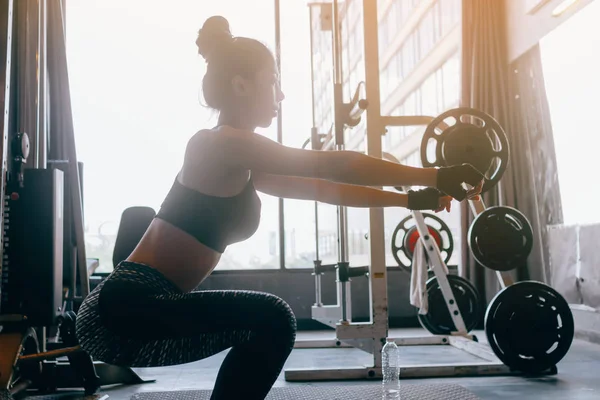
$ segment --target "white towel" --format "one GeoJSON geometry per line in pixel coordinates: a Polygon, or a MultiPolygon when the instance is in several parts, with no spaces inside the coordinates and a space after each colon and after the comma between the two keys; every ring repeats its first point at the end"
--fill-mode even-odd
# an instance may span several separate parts
{"type": "Polygon", "coordinates": [[[428,310],[428,300],[426,288],[426,284],[428,276],[428,264],[426,255],[426,251],[421,240],[418,240],[414,250],[411,271],[410,294],[410,304],[419,309],[419,314],[427,314],[428,310]]]}

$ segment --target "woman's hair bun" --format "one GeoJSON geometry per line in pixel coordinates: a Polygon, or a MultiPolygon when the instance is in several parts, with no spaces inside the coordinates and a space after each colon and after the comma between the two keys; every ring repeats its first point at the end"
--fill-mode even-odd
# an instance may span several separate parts
{"type": "Polygon", "coordinates": [[[208,61],[214,49],[218,48],[227,42],[231,41],[233,37],[231,33],[229,23],[226,18],[219,16],[212,16],[206,20],[199,32],[197,42],[198,50],[205,60],[208,61]]]}

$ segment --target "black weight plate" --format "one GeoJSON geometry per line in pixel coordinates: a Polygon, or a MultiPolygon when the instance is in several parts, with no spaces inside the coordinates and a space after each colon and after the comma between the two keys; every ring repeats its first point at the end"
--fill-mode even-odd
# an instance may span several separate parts
{"type": "MultiPolygon", "coordinates": [[[[443,335],[456,331],[456,328],[452,319],[441,290],[437,278],[433,277],[427,281],[428,307],[428,313],[417,315],[422,326],[432,334],[443,335]]],[[[479,296],[475,287],[467,280],[456,275],[447,275],[448,280],[468,333],[475,328],[479,322],[481,307],[479,300],[479,296]]]]}
{"type": "MultiPolygon", "coordinates": [[[[410,272],[412,264],[412,259],[416,243],[416,239],[420,238],[418,231],[416,228],[415,221],[411,214],[400,221],[392,233],[391,244],[392,255],[399,266],[410,272]]],[[[448,225],[440,218],[432,214],[426,213],[422,213],[424,219],[429,231],[437,243],[444,262],[447,263],[451,258],[454,248],[454,244],[452,234],[448,225]]]]}
{"type": "Polygon", "coordinates": [[[485,210],[476,217],[469,229],[468,236],[470,250],[476,261],[487,268],[498,271],[508,271],[525,265],[533,246],[533,230],[527,218],[517,209],[505,206],[495,206],[485,210]]]}
{"type": "Polygon", "coordinates": [[[528,373],[540,373],[552,369],[567,353],[574,338],[574,323],[573,316],[568,304],[562,296],[552,288],[542,283],[533,281],[522,281],[507,287],[498,293],[491,302],[486,312],[485,319],[485,330],[490,346],[499,359],[513,370],[528,373]]]}
{"type": "Polygon", "coordinates": [[[446,165],[459,165],[467,162],[474,166],[477,170],[483,172],[488,171],[491,166],[495,156],[492,141],[485,133],[485,129],[471,125],[464,124],[460,124],[448,128],[440,147],[440,154],[446,165]]]}
{"type": "Polygon", "coordinates": [[[510,157],[510,151],[507,137],[503,129],[497,121],[487,113],[469,107],[462,107],[449,110],[441,114],[429,123],[423,136],[420,149],[423,167],[443,167],[469,163],[479,170],[486,178],[481,192],[486,192],[495,186],[501,178],[508,165],[510,157]],[[429,145],[431,141],[435,142],[434,154],[435,160],[429,160],[429,145]],[[454,122],[451,126],[445,122],[451,118],[454,122]]]}

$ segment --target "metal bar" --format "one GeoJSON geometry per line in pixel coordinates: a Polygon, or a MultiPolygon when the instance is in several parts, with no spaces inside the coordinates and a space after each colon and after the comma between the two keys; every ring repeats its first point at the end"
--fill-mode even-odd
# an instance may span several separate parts
{"type": "MultiPolygon", "coordinates": [[[[333,0],[332,7],[332,56],[334,75],[333,91],[334,111],[334,129],[335,151],[342,151],[345,149],[344,142],[344,125],[345,119],[344,112],[345,108],[343,100],[342,81],[343,83],[342,70],[341,43],[341,29],[339,17],[339,13],[338,0],[333,0]]],[[[348,262],[347,231],[347,209],[343,206],[337,206],[338,252],[338,258],[339,262],[348,262]]],[[[350,288],[348,283],[342,282],[338,279],[336,283],[339,296],[339,303],[341,306],[341,324],[347,324],[351,316],[350,303],[350,288]]]]}
{"type": "Polygon", "coordinates": [[[348,319],[347,300],[348,293],[347,288],[347,284],[344,282],[339,282],[340,285],[342,302],[341,307],[342,313],[341,318],[341,322],[343,323],[348,322],[348,319]]]}
{"type": "Polygon", "coordinates": [[[38,1],[25,0],[18,2],[15,6],[15,19],[17,39],[16,44],[16,60],[19,70],[16,76],[16,82],[19,89],[16,94],[17,102],[16,112],[17,118],[17,132],[25,132],[30,137],[30,156],[27,161],[27,167],[40,168],[39,162],[40,154],[39,150],[40,134],[37,123],[39,104],[39,84],[38,77],[40,60],[39,56],[39,33],[40,29],[38,11],[38,1]]]}
{"type": "Polygon", "coordinates": [[[516,375],[517,373],[512,371],[509,367],[501,363],[485,362],[475,362],[471,363],[461,363],[430,365],[422,365],[400,366],[400,375],[403,379],[412,378],[455,377],[464,377],[497,376],[516,375]]]}
{"type": "Polygon", "coordinates": [[[381,116],[381,121],[382,125],[386,126],[420,126],[427,125],[435,118],[428,116],[381,116]]]}
{"type": "Polygon", "coordinates": [[[352,298],[351,285],[351,281],[346,282],[342,283],[344,284],[342,285],[346,287],[346,295],[344,301],[345,309],[347,314],[346,319],[342,320],[351,323],[352,321],[352,298]]]}
{"type": "MultiPolygon", "coordinates": [[[[473,363],[463,363],[428,365],[413,365],[400,367],[400,377],[405,378],[455,377],[478,376],[498,376],[517,375],[520,373],[511,371],[511,369],[503,364],[488,362],[475,362],[473,363]]],[[[358,380],[382,380],[381,367],[357,367],[355,368],[348,368],[316,369],[311,368],[301,369],[289,369],[285,371],[285,380],[298,382],[307,381],[358,380]]]]}
{"type": "Polygon", "coordinates": [[[483,200],[482,196],[480,196],[480,200],[469,200],[469,204],[472,211],[475,217],[477,216],[484,211],[485,211],[486,207],[483,200]]]}
{"type": "Polygon", "coordinates": [[[39,0],[39,5],[38,16],[39,20],[38,25],[38,68],[37,75],[38,79],[37,92],[37,119],[36,123],[39,142],[35,144],[38,151],[38,168],[47,168],[48,154],[48,134],[46,113],[47,99],[47,36],[47,7],[46,0],[39,0]]]}
{"type": "MultiPolygon", "coordinates": [[[[286,252],[285,245],[285,203],[284,199],[280,197],[278,200],[278,206],[279,222],[278,226],[279,236],[280,269],[285,269],[286,252]]],[[[280,0],[274,0],[275,34],[276,62],[279,75],[279,84],[281,87],[281,23],[280,0]]],[[[278,143],[283,143],[282,115],[283,111],[283,107],[280,103],[277,118],[277,139],[278,143]]]]}
{"type": "Polygon", "coordinates": [[[326,139],[323,144],[322,149],[323,151],[327,151],[335,147],[335,137],[333,136],[329,137],[331,138],[326,138],[326,139]]]}
{"type": "Polygon", "coordinates": [[[354,104],[350,110],[348,115],[349,119],[353,121],[360,122],[359,120],[364,112],[367,110],[368,106],[368,101],[364,99],[359,100],[356,104],[354,104]]]}
{"type": "Polygon", "coordinates": [[[310,68],[311,75],[311,93],[312,115],[312,123],[313,129],[319,129],[316,128],[315,107],[315,89],[314,84],[315,80],[314,67],[315,69],[314,62],[314,53],[313,22],[314,24],[312,8],[308,5],[306,6],[309,7],[309,17],[310,35],[310,39],[309,43],[310,47],[310,61],[311,69],[310,68]]]}
{"type": "Polygon", "coordinates": [[[318,207],[318,203],[316,200],[314,203],[315,227],[315,260],[319,260],[320,253],[319,246],[319,222],[318,207]]]}
{"type": "MultiPolygon", "coordinates": [[[[428,229],[421,211],[413,211],[412,213],[415,220],[419,235],[429,256],[429,259],[443,296],[458,333],[463,336],[468,334],[463,318],[455,298],[448,282],[447,273],[447,267],[442,259],[439,247],[435,241],[431,239],[428,229]]],[[[393,162],[398,162],[397,158],[388,153],[382,153],[383,158],[393,162]]],[[[402,189],[407,192],[409,188],[407,187],[402,189]]],[[[413,268],[412,273],[417,272],[413,268]]]]}
{"type": "Polygon", "coordinates": [[[339,16],[339,0],[333,0],[332,3],[332,40],[333,61],[334,83],[339,83],[340,85],[343,81],[343,69],[341,61],[342,60],[341,53],[342,48],[341,45],[341,30],[339,16]]]}
{"type": "MultiPolygon", "coordinates": [[[[395,343],[399,346],[417,346],[440,345],[452,345],[451,337],[440,335],[430,335],[432,336],[412,337],[404,337],[394,338],[395,343]]],[[[312,349],[323,348],[352,348],[353,346],[349,345],[338,338],[334,338],[330,339],[314,339],[296,340],[294,348],[312,349]]]]}
{"type": "MultiPolygon", "coordinates": [[[[313,13],[309,6],[310,43],[311,83],[311,97],[312,111],[311,115],[312,119],[311,141],[312,146],[310,148],[314,150],[315,143],[312,143],[314,138],[318,139],[318,129],[316,126],[315,110],[314,65],[314,55],[313,20],[313,13]]],[[[319,225],[318,202],[315,200],[314,205],[315,231],[315,260],[319,260],[319,225]]],[[[321,283],[321,275],[316,273],[315,274],[315,306],[322,306],[321,292],[322,288],[321,283]]]]}
{"type": "Polygon", "coordinates": [[[311,306],[311,315],[313,319],[333,328],[336,328],[341,318],[340,295],[338,290],[338,297],[336,305],[331,305],[311,306]]]}
{"type": "Polygon", "coordinates": [[[508,271],[496,271],[496,274],[499,281],[502,289],[506,288],[514,283],[514,280],[508,271]]]}
{"type": "Polygon", "coordinates": [[[322,288],[321,283],[321,274],[315,274],[315,305],[317,306],[321,306],[322,304],[321,292],[322,288]]]}
{"type": "Polygon", "coordinates": [[[294,349],[307,349],[340,348],[351,348],[353,347],[336,339],[322,340],[314,339],[316,340],[296,340],[294,344],[294,349]]]}
{"type": "Polygon", "coordinates": [[[73,301],[70,302],[70,308],[67,310],[75,311],[76,309],[74,302],[77,295],[77,248],[71,245],[70,248],[71,252],[70,259],[70,264],[68,267],[71,275],[70,278],[70,289],[69,296],[73,298],[73,301]]]}
{"type": "MultiPolygon", "coordinates": [[[[332,42],[334,77],[334,135],[336,151],[344,151],[344,139],[343,135],[344,131],[343,105],[342,80],[343,82],[342,71],[341,44],[338,0],[333,0],[332,7],[333,5],[332,22],[333,27],[332,32],[332,42]]],[[[346,214],[346,208],[338,205],[338,254],[340,262],[348,262],[348,256],[346,238],[347,223],[346,214]]]]}
{"type": "Polygon", "coordinates": [[[285,381],[291,381],[301,382],[304,381],[319,381],[344,380],[381,379],[381,367],[377,368],[369,367],[358,367],[356,368],[344,368],[322,369],[307,368],[305,369],[289,369],[285,371],[285,381]]]}
{"type": "Polygon", "coordinates": [[[488,345],[483,344],[470,339],[465,338],[457,336],[449,336],[448,339],[450,345],[458,349],[465,351],[469,353],[485,360],[500,363],[500,361],[495,354],[488,345]]]}
{"type": "Polygon", "coordinates": [[[369,267],[367,266],[361,266],[357,267],[350,267],[348,271],[348,276],[351,277],[357,277],[367,275],[369,272],[369,267]]]}
{"type": "Polygon", "coordinates": [[[81,352],[83,351],[80,346],[75,346],[59,349],[38,353],[27,355],[23,355],[18,358],[18,362],[26,362],[47,360],[65,356],[72,354],[76,352],[81,352]]]}
{"type": "MultiPolygon", "coordinates": [[[[388,311],[387,274],[385,254],[384,214],[382,208],[370,208],[369,213],[369,249],[370,253],[369,292],[369,307],[373,332],[370,337],[374,339],[373,358],[373,366],[381,368],[381,350],[384,343],[383,339],[387,337],[389,324],[388,311]]],[[[382,136],[386,130],[381,117],[379,50],[377,1],[362,0],[364,41],[363,45],[366,98],[370,101],[365,120],[367,136],[366,151],[368,155],[378,158],[382,156],[382,136]]]]}
{"type": "Polygon", "coordinates": [[[449,345],[449,337],[441,335],[432,335],[430,336],[412,337],[408,337],[394,338],[394,342],[399,346],[415,346],[438,345],[449,345]]]}
{"type": "MultiPolygon", "coordinates": [[[[415,220],[417,229],[419,233],[420,239],[429,257],[430,262],[443,296],[450,315],[453,321],[458,334],[465,335],[468,333],[457,302],[455,298],[447,277],[447,268],[442,259],[440,251],[437,244],[430,234],[422,213],[419,211],[413,211],[412,213],[415,220]]],[[[416,273],[416,268],[413,268],[412,273],[416,273]]]]}
{"type": "Polygon", "coordinates": [[[337,150],[343,150],[344,140],[344,120],[343,115],[344,111],[343,92],[343,79],[342,58],[341,35],[341,26],[339,18],[339,7],[338,0],[333,0],[332,5],[332,47],[333,77],[334,127],[335,142],[337,150]]]}
{"type": "Polygon", "coordinates": [[[364,82],[360,82],[356,89],[355,93],[348,106],[349,107],[348,118],[351,122],[358,121],[362,115],[366,110],[368,106],[368,101],[366,98],[364,87],[364,82]]]}
{"type": "Polygon", "coordinates": [[[68,175],[72,208],[75,239],[77,250],[77,259],[81,291],[81,297],[86,297],[90,294],[89,278],[87,266],[83,217],[82,190],[79,175],[79,169],[77,161],[77,150],[75,144],[75,140],[67,62],[66,44],[63,2],[47,2],[48,21],[53,21],[52,27],[48,24],[48,58],[49,84],[54,88],[50,92],[51,100],[61,106],[52,108],[57,115],[59,109],[62,118],[57,118],[55,129],[60,129],[60,133],[65,136],[66,154],[69,160],[69,168],[68,175]]]}
{"type": "Polygon", "coordinates": [[[47,332],[47,328],[44,326],[42,326],[38,328],[39,334],[39,343],[41,352],[46,352],[47,350],[47,338],[48,340],[47,332]]]}
{"type": "Polygon", "coordinates": [[[347,208],[343,206],[338,206],[338,256],[340,262],[349,262],[349,255],[347,239],[348,232],[347,219],[347,208]]]}
{"type": "MultiPolygon", "coordinates": [[[[8,142],[10,120],[12,115],[11,102],[11,80],[12,60],[13,18],[13,0],[0,0],[0,65],[4,69],[0,75],[0,98],[3,102],[4,110],[3,116],[0,120],[1,125],[2,137],[0,141],[1,161],[0,184],[0,221],[5,221],[6,216],[5,212],[6,190],[8,166],[7,162],[9,141],[8,142]]],[[[5,234],[3,233],[0,237],[0,310],[1,308],[2,290],[5,234]]],[[[4,231],[4,223],[2,229],[4,231]]]]}

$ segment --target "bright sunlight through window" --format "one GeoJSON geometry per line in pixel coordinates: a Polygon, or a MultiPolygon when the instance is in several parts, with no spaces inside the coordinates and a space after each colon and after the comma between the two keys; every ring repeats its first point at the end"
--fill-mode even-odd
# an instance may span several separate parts
{"type": "MultiPolygon", "coordinates": [[[[233,35],[252,37],[262,41],[275,51],[275,13],[273,0],[222,0],[218,2],[179,0],[172,3],[161,0],[89,0],[67,2],[67,40],[69,68],[78,159],[84,162],[86,243],[88,257],[100,257],[100,272],[112,270],[112,253],[121,213],[129,206],[151,206],[157,211],[181,166],[187,140],[200,129],[216,125],[216,113],[202,106],[201,81],[205,71],[205,64],[195,45],[197,33],[206,19],[213,15],[223,15],[229,20],[233,35]]],[[[282,72],[284,90],[291,100],[283,103],[284,124],[289,127],[286,140],[291,146],[301,142],[309,135],[311,126],[310,59],[308,11],[305,3],[283,0],[282,15],[286,31],[282,33],[283,47],[290,50],[284,57],[282,72]]],[[[278,225],[278,199],[261,194],[263,206],[261,227],[251,239],[229,247],[222,259],[218,269],[279,268],[278,225]]],[[[286,225],[295,227],[297,240],[296,251],[314,251],[314,219],[292,210],[286,213],[286,225]]],[[[275,140],[277,133],[275,120],[271,128],[259,132],[275,140]]],[[[302,205],[310,209],[312,204],[302,205]]]]}
{"type": "Polygon", "coordinates": [[[577,224],[600,223],[600,209],[596,204],[598,189],[591,170],[598,159],[598,152],[600,148],[600,132],[597,121],[600,87],[598,76],[600,69],[600,57],[597,52],[600,47],[600,32],[597,21],[600,17],[600,1],[594,1],[546,36],[540,43],[545,82],[549,103],[557,158],[559,181],[564,219],[564,224],[577,224]]]}

